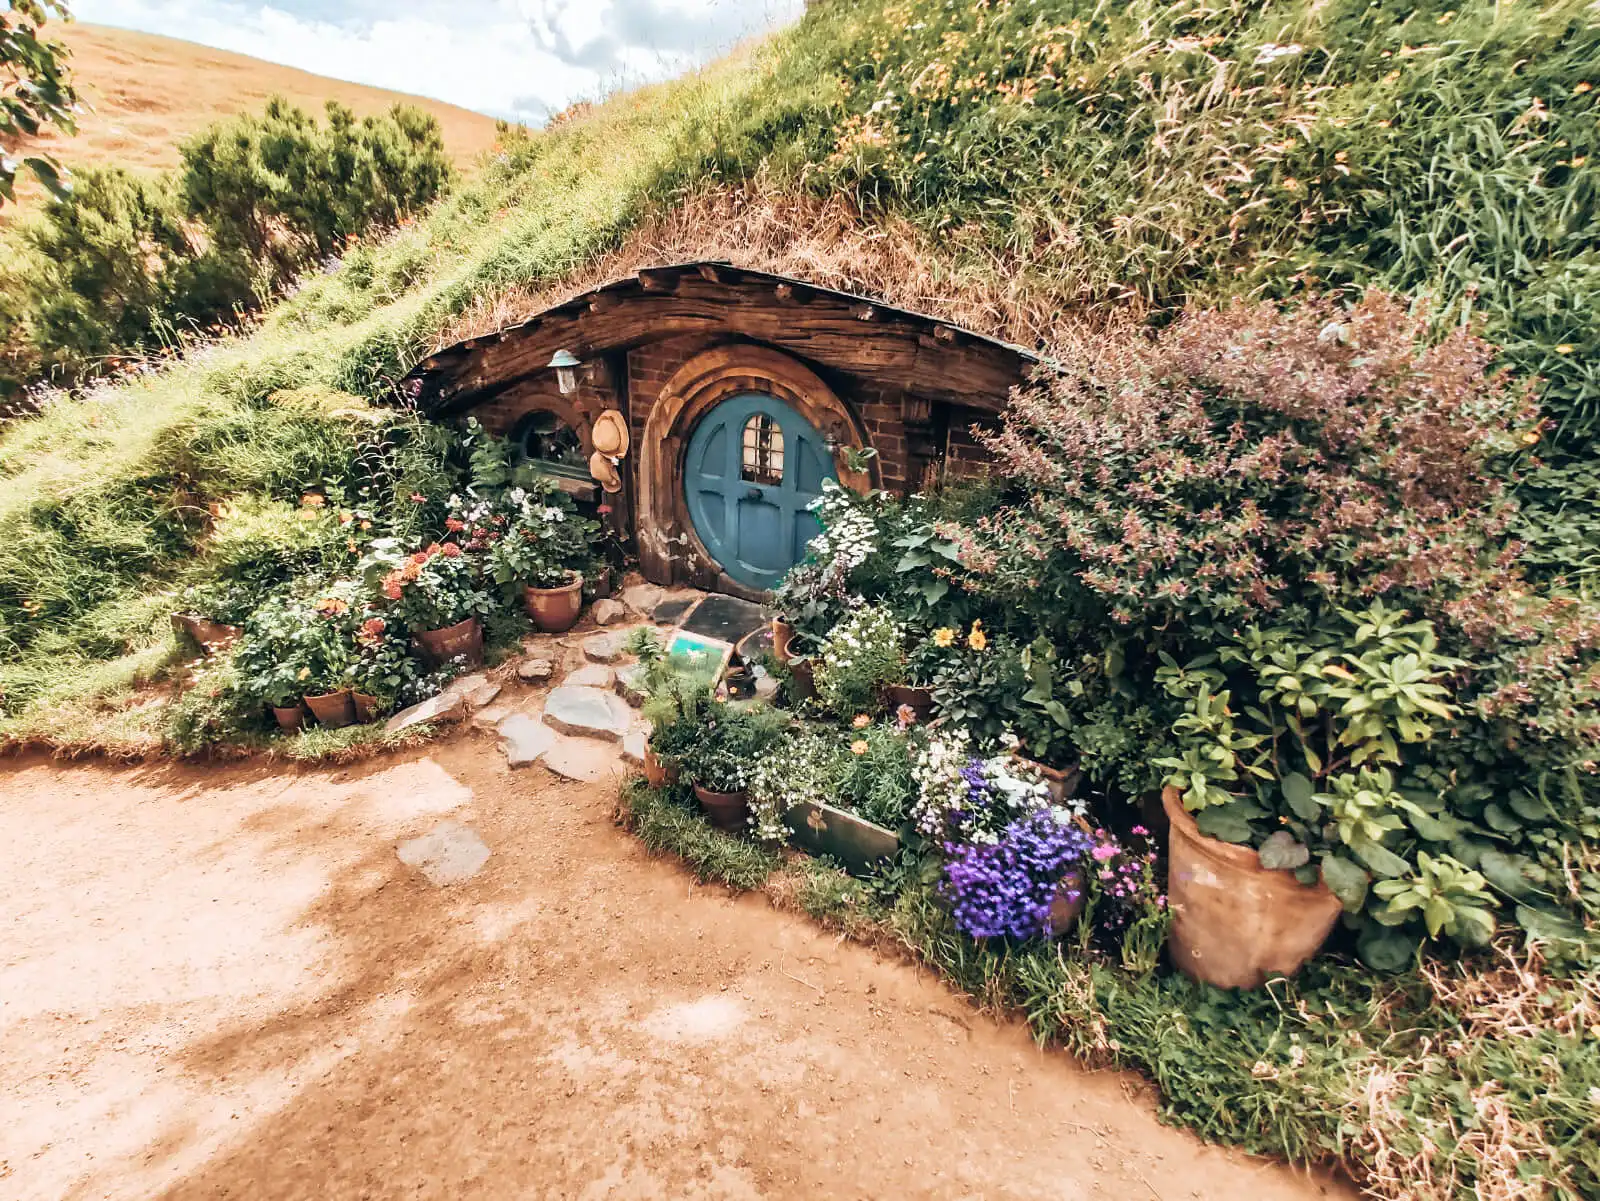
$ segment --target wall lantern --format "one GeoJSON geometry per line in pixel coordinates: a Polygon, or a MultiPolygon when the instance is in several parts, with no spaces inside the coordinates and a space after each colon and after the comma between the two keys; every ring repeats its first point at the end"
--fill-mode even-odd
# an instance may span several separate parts
{"type": "Polygon", "coordinates": [[[578,385],[577,370],[582,364],[580,360],[567,349],[560,349],[553,356],[547,366],[556,370],[560,394],[569,395],[575,391],[578,385]]]}

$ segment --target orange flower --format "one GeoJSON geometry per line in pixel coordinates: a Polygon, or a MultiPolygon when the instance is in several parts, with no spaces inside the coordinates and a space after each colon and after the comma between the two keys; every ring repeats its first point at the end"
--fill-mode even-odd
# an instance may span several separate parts
{"type": "Polygon", "coordinates": [[[322,495],[314,493],[307,493],[302,495],[300,505],[310,508],[317,508],[322,506],[326,503],[325,499],[322,495]]]}
{"type": "Polygon", "coordinates": [[[339,598],[330,596],[319,599],[315,607],[320,614],[326,617],[337,616],[347,611],[349,607],[347,602],[339,598]]]}
{"type": "Polygon", "coordinates": [[[858,756],[866,754],[870,748],[869,744],[866,740],[862,739],[853,742],[850,747],[851,752],[858,756]]]}
{"type": "Polygon", "coordinates": [[[447,558],[456,558],[461,556],[463,552],[460,546],[454,543],[445,543],[441,549],[441,553],[447,558]]]}
{"type": "Polygon", "coordinates": [[[863,729],[871,724],[871,717],[865,713],[855,715],[852,725],[857,729],[863,729]]]}

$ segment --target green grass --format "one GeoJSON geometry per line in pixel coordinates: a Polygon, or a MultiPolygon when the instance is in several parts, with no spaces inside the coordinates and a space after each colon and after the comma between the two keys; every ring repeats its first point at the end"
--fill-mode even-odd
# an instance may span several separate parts
{"type": "Polygon", "coordinates": [[[929,886],[910,881],[897,897],[815,859],[774,855],[709,828],[682,797],[633,782],[624,788],[623,811],[629,825],[652,850],[678,855],[699,879],[764,894],[777,907],[803,912],[827,927],[874,946],[892,946],[930,966],[985,1010],[1023,1020],[1040,1044],[1059,1047],[1091,1066],[1137,1071],[1158,1087],[1162,1116],[1212,1140],[1303,1164],[1342,1167],[1375,1196],[1416,1200],[1523,1196],[1575,1201],[1600,1194],[1600,972],[1559,979],[1509,955],[1466,965],[1429,963],[1423,972],[1387,978],[1330,955],[1252,994],[1202,986],[1166,968],[1138,977],[1072,943],[983,946],[958,933],[929,886]]]}

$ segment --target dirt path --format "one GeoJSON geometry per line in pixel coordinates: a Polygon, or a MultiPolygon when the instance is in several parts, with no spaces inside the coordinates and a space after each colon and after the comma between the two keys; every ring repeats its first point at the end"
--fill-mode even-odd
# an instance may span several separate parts
{"type": "Polygon", "coordinates": [[[341,772],[78,768],[26,761],[0,774],[0,1198],[22,1201],[112,1197],[215,1198],[1081,1198],[1249,1200],[1354,1197],[1354,1190],[1211,1148],[1160,1124],[1130,1078],[1079,1071],[1063,1054],[1038,1052],[1021,1029],[985,1020],[926,973],[838,941],[764,903],[700,887],[609,824],[610,789],[558,783],[539,768],[512,774],[490,742],[463,740],[408,760],[341,772]],[[469,823],[493,850],[480,875],[451,889],[436,889],[396,859],[395,846],[447,817],[469,823]]]}

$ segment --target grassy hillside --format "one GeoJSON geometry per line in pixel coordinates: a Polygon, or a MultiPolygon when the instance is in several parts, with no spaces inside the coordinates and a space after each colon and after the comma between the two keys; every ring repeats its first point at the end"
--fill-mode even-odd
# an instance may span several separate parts
{"type": "Polygon", "coordinates": [[[207,505],[247,491],[290,496],[305,479],[340,470],[351,454],[347,420],[274,399],[320,389],[383,402],[397,379],[437,343],[609,269],[606,254],[635,259],[716,247],[877,291],[1024,341],[1045,343],[1079,321],[1163,320],[1180,306],[1248,292],[1288,296],[1315,286],[1385,284],[1431,305],[1439,322],[1478,321],[1515,369],[1547,379],[1542,392],[1564,446],[1565,476],[1536,476],[1558,500],[1536,515],[1557,568],[1585,569],[1600,543],[1600,477],[1586,453],[1600,394],[1596,109],[1588,74],[1600,55],[1600,18],[1582,4],[1436,6],[1276,3],[1210,8],[1145,4],[1114,10],[1076,0],[946,7],[923,0],[817,4],[799,26],[693,77],[621,96],[511,145],[425,221],[348,256],[339,272],[311,279],[252,334],[9,428],[0,440],[0,633],[11,653],[0,677],[7,729],[17,737],[105,728],[96,713],[149,738],[158,718],[126,706],[128,680],[162,662],[167,641],[158,623],[176,585],[206,571],[207,505]]]}
{"type": "MultiPolygon", "coordinates": [[[[178,164],[178,145],[190,135],[222,117],[260,110],[270,96],[281,95],[308,111],[319,112],[326,101],[336,100],[363,116],[378,114],[401,102],[416,106],[439,120],[447,149],[458,166],[467,168],[496,141],[496,119],[438,101],[329,78],[249,57],[163,36],[89,24],[50,25],[50,34],[72,49],[71,65],[86,109],[75,137],[50,130],[22,148],[46,150],[69,166],[114,165],[155,171],[178,164]]],[[[35,181],[23,189],[23,209],[44,195],[35,181]]]]}

